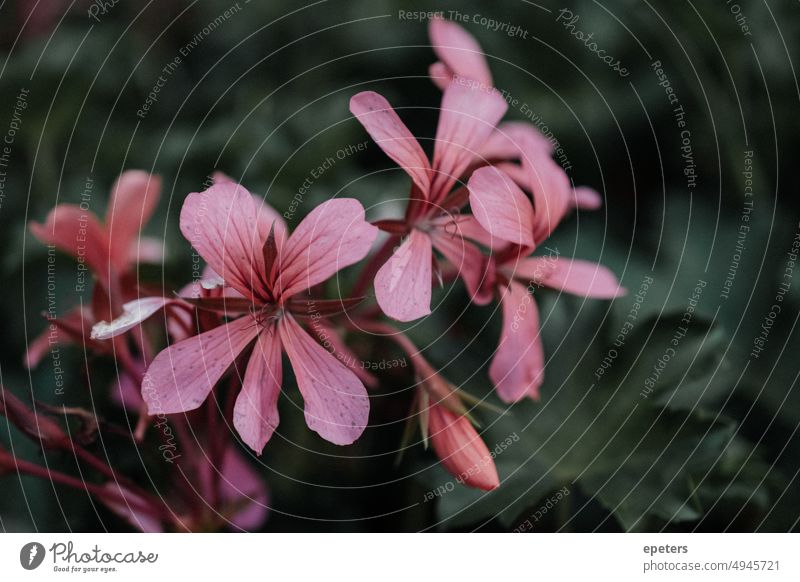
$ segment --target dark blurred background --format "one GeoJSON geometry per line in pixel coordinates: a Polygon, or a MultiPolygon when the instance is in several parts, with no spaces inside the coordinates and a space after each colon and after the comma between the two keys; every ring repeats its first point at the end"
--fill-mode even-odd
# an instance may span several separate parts
{"type": "MultiPolygon", "coordinates": [[[[315,204],[337,194],[359,198],[374,216],[399,216],[409,181],[371,141],[347,110],[349,97],[366,88],[386,95],[416,136],[433,137],[440,94],[426,75],[433,57],[424,20],[401,18],[400,11],[457,10],[488,55],[497,86],[519,100],[506,119],[542,118],[564,149],[573,183],[591,185],[604,195],[604,208],[569,218],[550,242],[563,255],[601,261],[617,274],[631,293],[613,304],[540,293],[548,366],[542,402],[517,405],[503,416],[482,412],[489,448],[514,432],[523,438],[496,458],[504,485],[498,493],[483,497],[460,487],[428,503],[424,495],[449,480],[420,445],[394,465],[407,407],[408,368],[392,370],[373,399],[372,424],[362,440],[345,451],[325,444],[307,429],[294,407],[282,406],[281,430],[255,463],[270,484],[273,508],[265,530],[330,530],[513,529],[528,519],[564,486],[571,493],[533,526],[535,531],[701,530],[782,531],[796,529],[800,512],[800,405],[797,325],[800,273],[784,279],[798,225],[799,88],[796,76],[800,15],[796,2],[751,3],[650,1],[502,2],[323,1],[311,3],[229,1],[120,3],[50,1],[0,4],[0,135],[7,132],[20,91],[27,92],[0,199],[3,292],[0,381],[11,391],[57,405],[93,407],[112,420],[121,416],[104,391],[114,369],[108,361],[91,360],[92,393],[86,389],[87,362],[79,348],[66,352],[66,391],[56,396],[48,361],[30,373],[21,365],[26,343],[45,326],[40,314],[46,304],[46,248],[25,231],[29,220],[41,221],[56,202],[78,202],[87,178],[94,180],[92,211],[104,212],[108,189],[122,169],[141,168],[164,176],[162,202],[146,233],[166,239],[166,263],[142,269],[141,276],[173,291],[191,277],[190,249],[176,227],[183,196],[201,189],[210,172],[222,169],[284,212],[312,170],[343,148],[367,142],[366,148],[336,163],[314,182],[290,222],[296,224],[315,204]],[[638,393],[685,310],[698,280],[705,282],[690,335],[653,398],[638,393]],[[653,278],[636,325],[610,376],[595,384],[594,374],[649,276],[653,278]],[[759,357],[750,355],[783,282],[791,282],[759,357]],[[630,72],[620,77],[570,31],[583,30],[630,72]],[[746,152],[752,152],[752,211],[745,211],[746,152]],[[490,30],[479,17],[519,26],[525,35],[490,30]],[[150,110],[138,115],[160,75],[166,80],[150,110]],[[662,68],[678,101],[671,105],[655,68],[662,68]],[[570,30],[558,18],[563,8],[580,17],[570,30]],[[683,155],[682,129],[690,130],[691,160],[683,155]],[[685,128],[678,128],[674,107],[683,107],[685,128]]],[[[465,294],[458,288],[437,292],[438,310],[410,333],[451,380],[478,395],[489,393],[485,361],[496,345],[500,319],[492,308],[465,308],[465,294]]],[[[128,530],[124,523],[83,496],[39,480],[0,477],[0,524],[5,531],[128,530]]],[[[60,257],[58,312],[90,298],[73,293],[75,269],[68,257],[60,257]]],[[[0,441],[24,458],[40,460],[43,453],[2,421],[0,441]]],[[[396,356],[393,346],[363,338],[354,345],[371,360],[396,356]]],[[[114,459],[136,476],[146,471],[133,452],[121,451],[114,459]]],[[[74,474],[74,460],[52,457],[50,463],[74,474]]]]}

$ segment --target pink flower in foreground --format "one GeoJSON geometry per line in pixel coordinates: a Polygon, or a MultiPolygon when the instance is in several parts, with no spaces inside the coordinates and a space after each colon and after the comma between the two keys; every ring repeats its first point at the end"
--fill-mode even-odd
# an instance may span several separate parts
{"type": "Polygon", "coordinates": [[[277,401],[282,383],[281,352],[286,351],[305,402],[305,418],[309,427],[334,444],[350,444],[360,436],[368,422],[369,404],[366,390],[357,376],[312,338],[299,324],[296,317],[309,317],[309,303],[295,297],[366,256],[378,230],[364,220],[364,208],[355,199],[333,199],[315,208],[289,237],[277,214],[238,184],[218,183],[201,193],[190,194],[183,205],[180,221],[181,231],[210,266],[227,284],[244,296],[237,302],[235,298],[226,299],[226,314],[243,314],[219,327],[177,343],[162,351],[152,362],[143,381],[143,395],[151,414],[185,412],[198,407],[237,357],[253,345],[234,410],[233,423],[242,438],[253,450],[260,452],[278,425],[277,401]]]}
{"type": "Polygon", "coordinates": [[[459,269],[470,294],[476,302],[487,302],[491,297],[480,295],[485,276],[483,255],[475,245],[465,239],[466,233],[462,231],[462,221],[453,217],[450,212],[464,205],[466,198],[463,189],[450,192],[473,163],[506,110],[507,104],[498,91],[453,81],[444,91],[431,164],[420,145],[385,98],[375,92],[362,92],[351,98],[350,109],[380,148],[412,178],[413,185],[404,221],[384,221],[382,226],[394,233],[406,235],[405,239],[388,260],[378,271],[374,281],[377,302],[386,314],[399,321],[411,321],[430,313],[433,249],[437,249],[454,266],[459,269]]]}
{"type": "Polygon", "coordinates": [[[566,259],[555,256],[529,257],[530,253],[546,239],[570,207],[567,199],[571,191],[568,183],[561,188],[535,189],[533,203],[508,174],[495,167],[485,167],[475,171],[469,181],[470,203],[476,219],[495,240],[508,241],[505,245],[495,247],[496,288],[501,302],[503,321],[500,343],[489,369],[489,375],[504,402],[515,402],[526,396],[537,399],[544,372],[544,353],[539,330],[539,314],[528,288],[544,286],[589,298],[610,299],[625,293],[615,276],[607,268],[587,261],[566,259]]]}

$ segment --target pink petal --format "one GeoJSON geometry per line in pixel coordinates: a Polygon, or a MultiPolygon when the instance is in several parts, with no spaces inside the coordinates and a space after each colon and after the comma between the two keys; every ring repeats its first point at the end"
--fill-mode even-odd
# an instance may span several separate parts
{"type": "Polygon", "coordinates": [[[602,197],[598,192],[591,188],[583,186],[581,187],[576,187],[573,191],[573,197],[571,201],[576,208],[590,210],[598,210],[602,205],[602,197]]]}
{"type": "Polygon", "coordinates": [[[489,376],[503,401],[509,403],[515,402],[527,396],[538,400],[538,392],[544,376],[544,352],[540,334],[538,309],[535,302],[525,286],[517,282],[511,282],[508,288],[502,290],[501,304],[503,315],[503,325],[499,344],[489,368],[489,376]]]}
{"type": "Polygon", "coordinates": [[[417,140],[403,123],[388,101],[378,93],[367,91],[353,96],[350,101],[350,111],[356,117],[376,143],[389,157],[404,169],[424,195],[428,193],[430,186],[430,165],[427,157],[417,140]]]}
{"type": "Polygon", "coordinates": [[[162,184],[161,178],[140,170],[130,170],[122,173],[113,186],[106,216],[106,227],[108,234],[111,259],[118,270],[124,272],[128,268],[132,249],[136,247],[138,233],[149,220],[158,203],[162,184]]]}
{"type": "Polygon", "coordinates": [[[533,257],[518,261],[512,275],[523,280],[546,286],[573,294],[598,299],[610,299],[624,295],[626,291],[619,283],[616,277],[610,270],[603,266],[589,261],[551,257],[533,257]]]}
{"type": "Polygon", "coordinates": [[[465,214],[461,214],[454,217],[450,215],[444,215],[431,220],[432,224],[439,227],[451,228],[450,224],[455,220],[463,237],[479,244],[494,251],[498,251],[511,246],[508,242],[493,236],[483,228],[472,215],[465,214]]]}
{"type": "Polygon", "coordinates": [[[252,316],[245,316],[206,332],[179,342],[160,352],[152,362],[143,379],[142,386],[142,396],[147,404],[149,415],[177,413],[195,409],[201,405],[213,387],[235,359],[259,333],[261,327],[252,316]]]}
{"type": "Polygon", "coordinates": [[[446,64],[448,68],[457,75],[478,81],[488,87],[492,87],[492,77],[482,49],[475,39],[460,26],[452,22],[439,18],[435,18],[430,21],[429,28],[429,34],[433,48],[438,58],[446,64]]]}
{"type": "Polygon", "coordinates": [[[305,403],[305,417],[308,427],[318,433],[323,438],[335,444],[344,445],[351,444],[362,434],[368,422],[369,408],[369,401],[366,390],[354,373],[348,369],[307,334],[289,314],[281,319],[279,326],[282,343],[292,364],[299,388],[305,403]]]}
{"type": "Polygon", "coordinates": [[[234,512],[231,518],[231,523],[238,528],[245,531],[252,531],[258,529],[263,523],[267,516],[269,499],[268,491],[263,479],[233,446],[227,448],[223,459],[222,470],[221,495],[226,504],[241,508],[234,512]]]}
{"type": "Polygon", "coordinates": [[[411,321],[430,314],[432,274],[431,264],[432,260],[432,244],[428,235],[414,229],[402,244],[398,247],[390,258],[377,272],[374,283],[377,302],[386,315],[398,321],[411,321]]]}
{"type": "Polygon", "coordinates": [[[464,281],[471,299],[475,304],[484,305],[492,301],[493,293],[494,273],[488,267],[488,258],[473,244],[464,239],[455,223],[451,223],[450,227],[433,229],[430,234],[433,245],[448,261],[457,271],[464,281]]]}
{"type": "Polygon", "coordinates": [[[453,77],[452,72],[443,62],[435,62],[429,66],[429,75],[433,83],[442,91],[448,86],[453,77]]]}
{"type": "Polygon", "coordinates": [[[531,123],[515,121],[500,124],[482,147],[481,154],[485,159],[518,160],[523,158],[530,152],[542,151],[549,156],[553,150],[553,143],[547,138],[531,123]]]}
{"type": "Polygon", "coordinates": [[[530,189],[533,193],[533,197],[535,213],[534,228],[534,240],[538,243],[544,241],[561,222],[571,207],[570,203],[572,192],[571,184],[568,177],[562,168],[548,156],[541,155],[531,165],[522,160],[530,177],[530,189]]]}
{"type": "Polygon", "coordinates": [[[51,210],[44,224],[30,223],[30,230],[42,243],[52,245],[75,258],[80,262],[85,262],[104,285],[108,286],[110,265],[108,241],[105,230],[99,223],[95,215],[74,205],[68,204],[60,204],[51,210]]]}
{"type": "Polygon", "coordinates": [[[366,387],[372,389],[377,387],[378,383],[378,379],[372,374],[365,369],[362,361],[349,347],[334,328],[328,325],[323,318],[315,321],[311,324],[311,330],[321,344],[341,362],[355,373],[366,387]]]}
{"type": "Polygon", "coordinates": [[[131,246],[128,258],[128,264],[146,263],[153,264],[158,264],[162,262],[164,258],[164,241],[154,237],[140,236],[138,244],[131,246]]]}
{"type": "Polygon", "coordinates": [[[378,233],[378,229],[366,221],[363,206],[355,199],[343,198],[328,201],[317,206],[298,226],[285,244],[280,256],[280,268],[279,281],[276,285],[284,299],[326,280],[341,269],[359,261],[366,256],[378,233]]]}
{"type": "Polygon", "coordinates": [[[111,397],[114,402],[123,408],[130,411],[137,411],[141,409],[142,399],[139,382],[126,372],[120,371],[116,379],[112,382],[111,397]]]}
{"type": "Polygon", "coordinates": [[[163,297],[147,297],[131,301],[123,305],[123,313],[111,322],[101,321],[94,325],[91,332],[91,339],[98,340],[107,340],[122,334],[138,325],[164,307],[175,300],[163,297]]]}
{"type": "Polygon", "coordinates": [[[429,410],[429,422],[428,429],[434,450],[445,468],[455,477],[468,486],[488,491],[496,488],[500,485],[495,463],[485,443],[466,417],[459,416],[442,406],[431,406],[429,410]]]}
{"type": "Polygon", "coordinates": [[[494,237],[526,247],[534,247],[533,232],[534,215],[532,206],[529,199],[507,174],[492,166],[487,166],[474,171],[468,183],[471,209],[476,220],[494,237]]]}
{"type": "Polygon", "coordinates": [[[500,93],[494,89],[490,90],[454,79],[444,91],[434,147],[432,193],[431,199],[435,202],[440,202],[449,193],[453,186],[476,157],[499,121],[507,110],[507,103],[500,93]]]}
{"type": "Polygon", "coordinates": [[[236,400],[233,419],[234,424],[243,441],[260,455],[263,448],[273,433],[279,422],[279,417],[277,404],[282,382],[281,345],[274,325],[266,328],[260,333],[248,363],[241,390],[236,400]]]}
{"type": "Polygon", "coordinates": [[[203,192],[190,194],[183,203],[180,219],[180,227],[184,236],[211,267],[228,284],[247,297],[263,299],[268,296],[262,248],[275,219],[265,205],[261,204],[242,186],[229,182],[223,182],[212,186],[203,192]]]}

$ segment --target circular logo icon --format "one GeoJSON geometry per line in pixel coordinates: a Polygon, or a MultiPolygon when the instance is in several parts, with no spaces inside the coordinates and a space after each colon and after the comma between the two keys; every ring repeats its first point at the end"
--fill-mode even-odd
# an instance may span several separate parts
{"type": "Polygon", "coordinates": [[[44,546],[37,542],[30,542],[23,546],[20,552],[20,562],[23,568],[27,570],[33,570],[40,566],[44,559],[46,552],[44,546]]]}

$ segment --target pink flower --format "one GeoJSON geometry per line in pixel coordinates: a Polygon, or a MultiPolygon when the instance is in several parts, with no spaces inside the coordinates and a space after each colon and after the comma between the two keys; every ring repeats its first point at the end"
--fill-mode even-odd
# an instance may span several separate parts
{"type": "Polygon", "coordinates": [[[217,183],[204,192],[190,194],[183,205],[180,222],[182,233],[216,273],[245,299],[227,298],[229,316],[237,310],[243,315],[216,328],[174,344],[156,356],[143,379],[142,393],[151,414],[184,412],[197,408],[238,356],[253,346],[235,405],[233,423],[243,440],[253,449],[260,453],[278,424],[277,401],[282,383],[281,352],[286,351],[305,402],[305,418],[309,427],[334,444],[350,444],[360,436],[368,421],[369,403],[366,391],[358,377],[306,333],[296,319],[309,316],[309,302],[296,297],[367,255],[378,230],[364,220],[364,208],[354,199],[335,199],[319,205],[300,224],[290,237],[278,215],[237,183],[217,183]]]}
{"type": "Polygon", "coordinates": [[[77,205],[69,204],[58,204],[49,214],[44,224],[30,223],[31,232],[43,243],[52,245],[87,265],[106,289],[112,291],[109,282],[119,283],[122,276],[127,275],[135,264],[140,261],[154,262],[161,259],[160,245],[145,238],[139,239],[139,231],[149,220],[158,203],[161,189],[161,179],[140,170],[129,170],[121,174],[113,186],[104,222],[100,221],[94,213],[77,205]]]}
{"type": "MultiPolygon", "coordinates": [[[[511,121],[500,124],[482,146],[479,153],[479,160],[490,162],[504,168],[510,174],[521,177],[520,185],[528,191],[555,187],[568,189],[571,195],[563,198],[567,210],[574,207],[593,209],[600,208],[601,200],[599,194],[588,188],[576,188],[573,192],[565,172],[551,158],[555,144],[546,137],[530,122],[511,121]]],[[[432,46],[440,61],[431,65],[430,76],[437,86],[444,89],[454,80],[464,83],[473,83],[485,89],[492,87],[493,81],[485,55],[477,41],[458,24],[438,18],[430,21],[429,34],[432,46]]],[[[557,224],[561,217],[554,210],[549,212],[553,218],[552,222],[557,224]]]]}
{"type": "Polygon", "coordinates": [[[556,180],[534,191],[533,204],[511,177],[497,167],[485,167],[475,171],[469,180],[470,202],[475,218],[492,237],[485,244],[494,244],[497,291],[501,302],[503,321],[500,343],[489,369],[489,375],[504,402],[515,402],[526,396],[537,399],[544,372],[544,353],[540,335],[538,311],[528,289],[543,286],[590,298],[609,299],[625,294],[614,275],[607,268],[587,261],[565,259],[557,256],[527,257],[533,250],[546,239],[570,207],[569,200],[571,190],[567,184],[560,187],[556,180]],[[497,239],[507,244],[496,245],[497,239]]]}
{"type": "Polygon", "coordinates": [[[466,200],[464,189],[451,192],[458,181],[475,162],[480,151],[506,110],[507,104],[498,91],[455,81],[448,85],[444,92],[434,146],[433,162],[429,162],[422,148],[385,98],[375,92],[361,92],[351,99],[350,110],[385,153],[403,168],[412,180],[413,184],[405,219],[401,221],[382,221],[381,226],[395,234],[408,235],[388,260],[378,271],[374,282],[377,302],[386,314],[399,321],[411,321],[430,313],[433,249],[437,249],[454,267],[458,268],[471,296],[478,302],[488,301],[490,297],[481,296],[481,288],[485,278],[483,256],[477,247],[465,239],[461,218],[455,219],[449,211],[462,207],[466,200]]]}

